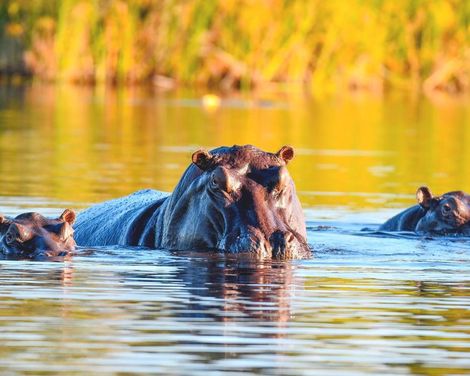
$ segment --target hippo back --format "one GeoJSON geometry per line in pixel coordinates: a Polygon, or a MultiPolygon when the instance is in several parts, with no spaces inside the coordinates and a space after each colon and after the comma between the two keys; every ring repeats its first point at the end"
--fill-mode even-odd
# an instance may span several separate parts
{"type": "Polygon", "coordinates": [[[169,194],[151,189],[146,189],[134,193],[124,197],[104,202],[90,207],[79,213],[75,226],[75,237],[78,244],[82,246],[101,245],[112,245],[121,244],[132,245],[153,246],[155,237],[154,230],[155,226],[151,226],[156,220],[159,208],[166,200],[169,194]]]}
{"type": "Polygon", "coordinates": [[[417,224],[420,220],[426,214],[426,210],[419,205],[415,205],[399,213],[393,217],[388,220],[383,224],[379,227],[379,231],[415,231],[417,224]]]}

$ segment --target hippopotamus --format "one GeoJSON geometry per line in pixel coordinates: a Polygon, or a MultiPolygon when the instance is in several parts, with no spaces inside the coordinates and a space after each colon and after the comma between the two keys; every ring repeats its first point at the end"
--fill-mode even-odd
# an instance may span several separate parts
{"type": "Polygon", "coordinates": [[[470,235],[470,196],[464,192],[460,191],[454,191],[446,193],[440,196],[433,196],[429,188],[425,186],[418,188],[416,195],[418,204],[403,211],[390,219],[380,226],[379,231],[412,231],[422,233],[442,234],[441,235],[451,234],[470,235]]]}
{"type": "Polygon", "coordinates": [[[57,218],[47,218],[38,213],[34,212],[23,213],[13,218],[11,218],[0,215],[0,253],[7,257],[38,259],[36,258],[63,256],[74,250],[76,245],[73,235],[74,231],[72,226],[77,216],[73,210],[67,209],[57,218]]]}
{"type": "Polygon", "coordinates": [[[220,147],[211,151],[199,150],[192,155],[192,161],[171,195],[150,189],[139,191],[127,196],[95,205],[79,213],[74,227],[77,244],[84,246],[99,246],[110,245],[141,246],[174,250],[217,250],[233,253],[248,252],[261,257],[284,258],[308,258],[311,253],[306,240],[306,225],[301,205],[297,196],[295,186],[286,166],[294,156],[294,149],[286,145],[276,153],[265,152],[251,145],[240,146],[220,147]]]}

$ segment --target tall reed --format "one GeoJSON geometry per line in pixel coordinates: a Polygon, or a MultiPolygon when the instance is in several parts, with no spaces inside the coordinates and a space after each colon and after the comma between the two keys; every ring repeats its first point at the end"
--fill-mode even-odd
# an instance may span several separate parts
{"type": "Polygon", "coordinates": [[[26,47],[25,58],[29,68],[38,78],[82,82],[133,83],[153,81],[158,83],[163,76],[170,82],[216,87],[224,89],[249,88],[269,83],[302,84],[317,92],[357,89],[381,91],[388,87],[459,92],[470,91],[470,3],[466,0],[295,0],[10,0],[5,0],[0,7],[0,27],[4,36],[21,40],[26,47]]]}

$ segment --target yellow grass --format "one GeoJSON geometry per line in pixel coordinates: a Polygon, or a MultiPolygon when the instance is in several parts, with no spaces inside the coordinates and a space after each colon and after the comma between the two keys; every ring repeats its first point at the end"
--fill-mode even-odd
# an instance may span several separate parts
{"type": "Polygon", "coordinates": [[[388,87],[414,90],[460,92],[470,91],[470,2],[464,0],[237,0],[7,0],[0,7],[0,26],[4,37],[20,39],[25,46],[25,58],[29,68],[38,78],[86,83],[111,83],[122,84],[149,82],[170,87],[174,84],[197,85],[221,89],[247,89],[272,83],[303,85],[315,92],[330,92],[353,89],[381,92],[388,87]]]}

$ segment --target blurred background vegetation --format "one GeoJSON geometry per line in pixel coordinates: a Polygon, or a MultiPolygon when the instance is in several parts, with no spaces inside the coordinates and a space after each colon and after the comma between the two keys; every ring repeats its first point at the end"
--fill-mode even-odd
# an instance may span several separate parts
{"type": "Polygon", "coordinates": [[[303,86],[314,92],[338,92],[344,90],[365,90],[379,93],[389,88],[428,92],[441,91],[458,93],[470,91],[470,1],[464,0],[232,0],[0,0],[0,72],[3,77],[22,77],[31,75],[37,80],[93,84],[97,83],[126,84],[148,83],[169,88],[179,85],[201,86],[223,90],[250,89],[276,84],[303,86]]]}

